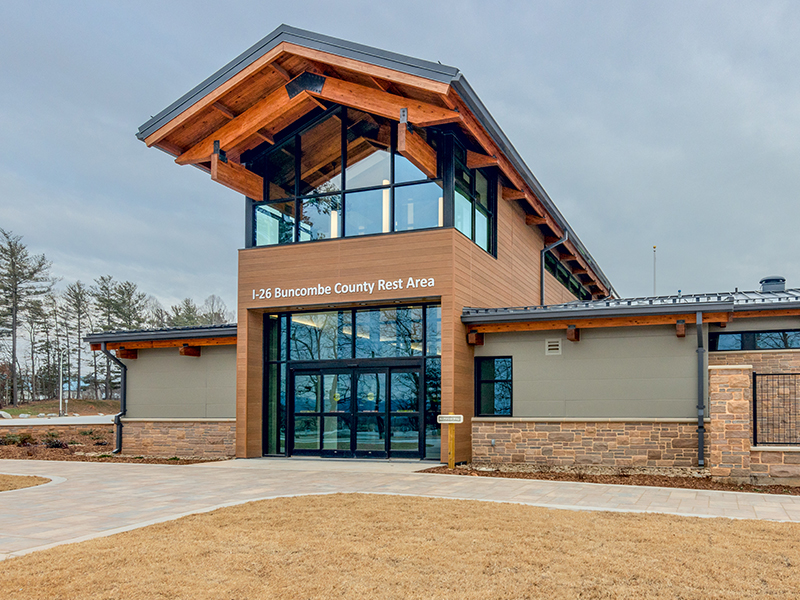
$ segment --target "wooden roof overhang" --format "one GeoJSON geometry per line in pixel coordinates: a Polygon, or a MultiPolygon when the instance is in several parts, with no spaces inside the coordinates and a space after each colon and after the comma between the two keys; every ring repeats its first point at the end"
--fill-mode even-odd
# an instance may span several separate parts
{"type": "Polygon", "coordinates": [[[470,343],[482,343],[482,334],[491,333],[565,330],[572,341],[579,341],[579,329],[627,327],[636,326],[675,325],[677,337],[685,337],[686,326],[696,325],[698,313],[702,314],[702,323],[715,324],[723,328],[736,319],[747,319],[769,317],[785,317],[800,316],[800,307],[793,303],[779,303],[754,309],[729,301],[677,305],[669,307],[662,306],[640,307],[633,309],[614,309],[606,310],[595,308],[584,310],[572,308],[567,305],[548,307],[544,310],[504,309],[477,311],[466,309],[461,321],[466,325],[470,343]]]}
{"type": "Polygon", "coordinates": [[[84,341],[89,342],[92,351],[102,351],[104,343],[106,350],[114,350],[119,358],[137,359],[139,350],[146,349],[178,348],[181,355],[199,357],[201,347],[237,345],[237,325],[223,325],[219,326],[178,328],[151,330],[104,332],[92,334],[85,337],[84,341]]]}
{"type": "MultiPolygon", "coordinates": [[[[213,180],[256,200],[263,200],[263,178],[241,164],[242,153],[266,143],[272,144],[277,134],[316,108],[339,104],[399,121],[401,110],[405,108],[410,126],[425,127],[451,123],[460,128],[471,145],[467,158],[469,168],[496,166],[503,175],[502,199],[524,204],[527,225],[540,228],[548,245],[567,237],[554,251],[562,262],[597,299],[616,295],[610,283],[457,69],[406,57],[300,30],[282,26],[141,127],[137,136],[149,146],[168,152],[180,165],[194,165],[210,173],[213,180]]],[[[400,127],[398,150],[425,172],[430,172],[435,154],[421,137],[400,127]]]]}

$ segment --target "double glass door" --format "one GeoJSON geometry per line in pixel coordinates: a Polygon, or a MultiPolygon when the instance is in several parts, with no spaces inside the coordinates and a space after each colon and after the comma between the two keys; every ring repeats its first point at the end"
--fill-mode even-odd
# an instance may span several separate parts
{"type": "Polygon", "coordinates": [[[423,445],[421,423],[422,396],[420,367],[407,367],[299,369],[292,370],[290,396],[292,454],[309,454],[325,456],[401,457],[421,458],[423,445]]]}

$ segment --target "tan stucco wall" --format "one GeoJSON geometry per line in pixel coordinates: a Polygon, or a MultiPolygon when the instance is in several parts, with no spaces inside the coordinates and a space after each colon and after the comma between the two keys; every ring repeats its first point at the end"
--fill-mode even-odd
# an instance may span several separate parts
{"type": "Polygon", "coordinates": [[[513,356],[513,411],[515,417],[548,417],[689,418],[696,415],[697,375],[696,338],[689,327],[685,338],[677,338],[674,325],[653,327],[623,327],[610,329],[582,329],[580,342],[569,342],[564,331],[485,334],[485,345],[476,347],[475,356],[513,356]],[[545,339],[562,339],[562,355],[545,356],[545,339]]]}
{"type": "Polygon", "coordinates": [[[128,370],[127,418],[226,418],[235,417],[236,377],[236,346],[203,346],[200,357],[181,357],[177,348],[139,350],[137,360],[125,360],[128,370]]]}

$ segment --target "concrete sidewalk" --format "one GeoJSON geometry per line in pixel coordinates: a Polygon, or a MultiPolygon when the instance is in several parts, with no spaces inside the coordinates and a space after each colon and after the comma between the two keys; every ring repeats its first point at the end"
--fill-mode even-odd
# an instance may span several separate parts
{"type": "Polygon", "coordinates": [[[392,461],[314,460],[292,458],[236,460],[183,466],[111,463],[0,460],[0,473],[47,476],[55,481],[42,486],[0,493],[4,506],[9,507],[0,526],[0,559],[54,546],[125,531],[186,515],[254,500],[296,495],[340,493],[375,493],[508,502],[560,509],[652,513],[706,517],[723,517],[800,522],[800,496],[791,496],[697,490],[421,474],[417,472],[431,463],[392,461]]]}

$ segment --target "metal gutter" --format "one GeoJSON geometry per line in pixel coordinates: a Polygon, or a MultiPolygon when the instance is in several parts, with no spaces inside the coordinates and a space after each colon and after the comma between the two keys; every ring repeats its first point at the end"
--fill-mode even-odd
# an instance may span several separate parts
{"type": "Polygon", "coordinates": [[[698,368],[697,383],[697,423],[698,445],[698,467],[705,467],[704,450],[704,439],[705,435],[704,418],[704,413],[706,382],[705,377],[706,372],[704,356],[703,312],[699,311],[696,314],[697,348],[697,364],[698,368]]]}
{"type": "Polygon", "coordinates": [[[89,343],[146,341],[155,340],[189,339],[215,337],[235,337],[237,333],[237,325],[222,325],[218,326],[183,328],[174,328],[155,330],[122,331],[94,333],[86,336],[83,340],[89,343]]]}
{"type": "Polygon", "coordinates": [[[120,392],[120,411],[114,417],[116,440],[116,446],[112,453],[117,454],[121,452],[122,446],[122,426],[121,417],[125,416],[127,408],[127,366],[108,350],[106,346],[106,342],[102,342],[101,351],[121,369],[120,392]]]}
{"type": "Polygon", "coordinates": [[[678,303],[667,305],[650,305],[626,307],[613,307],[550,309],[531,309],[512,312],[494,312],[488,308],[484,312],[479,309],[466,309],[461,319],[464,324],[473,324],[540,321],[561,320],[574,320],[594,318],[603,318],[651,315],[691,314],[696,312],[700,307],[705,312],[732,312],[734,307],[733,302],[713,302],[709,303],[678,303]]]}

